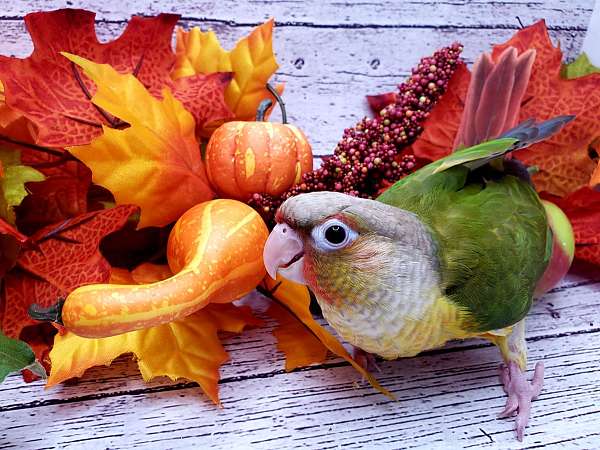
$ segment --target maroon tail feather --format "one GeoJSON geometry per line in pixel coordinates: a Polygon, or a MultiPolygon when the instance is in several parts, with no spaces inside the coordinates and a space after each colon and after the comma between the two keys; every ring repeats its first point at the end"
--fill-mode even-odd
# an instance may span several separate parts
{"type": "Polygon", "coordinates": [[[454,148],[469,147],[496,138],[505,131],[515,126],[518,122],[520,105],[526,90],[535,56],[535,50],[529,50],[517,56],[517,50],[513,47],[509,47],[500,55],[498,62],[494,63],[489,54],[484,54],[474,63],[472,77],[467,94],[463,114],[458,132],[454,142],[454,148]]]}

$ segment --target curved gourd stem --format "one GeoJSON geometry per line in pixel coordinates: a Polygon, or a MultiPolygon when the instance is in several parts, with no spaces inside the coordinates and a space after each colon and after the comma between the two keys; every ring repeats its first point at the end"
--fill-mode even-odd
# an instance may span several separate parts
{"type": "MultiPolygon", "coordinates": [[[[273,86],[267,83],[266,88],[273,96],[277,102],[280,108],[282,117],[282,123],[287,125],[287,115],[284,101],[273,86]]],[[[256,121],[264,121],[264,117],[267,111],[273,103],[270,99],[264,99],[259,105],[257,110],[256,121]]]]}
{"type": "Polygon", "coordinates": [[[31,318],[35,320],[47,322],[53,322],[62,325],[62,309],[65,301],[63,298],[59,298],[57,302],[49,307],[45,308],[40,305],[35,303],[30,305],[28,309],[28,313],[31,318]]]}

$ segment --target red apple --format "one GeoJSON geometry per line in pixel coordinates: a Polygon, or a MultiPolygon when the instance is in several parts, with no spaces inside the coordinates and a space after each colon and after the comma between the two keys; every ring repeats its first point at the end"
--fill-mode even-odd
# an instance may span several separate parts
{"type": "Polygon", "coordinates": [[[538,281],[534,295],[538,297],[552,289],[564,276],[568,271],[573,260],[575,249],[575,241],[572,227],[567,217],[559,207],[549,201],[541,200],[545,208],[549,225],[553,233],[553,246],[551,259],[541,279],[538,281]]]}

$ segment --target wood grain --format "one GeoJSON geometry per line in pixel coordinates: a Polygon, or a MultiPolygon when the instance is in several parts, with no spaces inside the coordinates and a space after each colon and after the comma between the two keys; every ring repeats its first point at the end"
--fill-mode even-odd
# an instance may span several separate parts
{"type": "MultiPolygon", "coordinates": [[[[481,448],[492,449],[543,448],[597,448],[600,435],[600,275],[597,270],[570,275],[562,284],[535,304],[526,323],[531,366],[540,359],[546,362],[546,386],[540,399],[534,403],[533,417],[523,445],[515,441],[512,421],[495,419],[506,398],[497,381],[498,350],[479,339],[453,343],[415,358],[381,363],[380,382],[399,397],[394,403],[359,381],[354,370],[338,359],[290,373],[283,371],[283,357],[276,349],[272,331],[274,322],[224,341],[232,361],[223,367],[220,388],[224,409],[214,407],[193,383],[173,383],[164,378],[145,384],[130,357],[121,357],[110,367],[92,368],[83,378],[43,392],[41,382],[25,384],[19,376],[10,376],[0,387],[0,448],[282,448],[481,448]]],[[[468,63],[493,43],[505,41],[519,26],[516,16],[526,25],[545,16],[553,39],[559,42],[568,59],[577,55],[593,5],[593,0],[429,1],[258,0],[174,1],[85,0],[80,2],[27,0],[19,2],[0,0],[0,53],[25,56],[32,50],[21,18],[30,10],[77,6],[98,11],[97,31],[103,42],[118,36],[130,14],[181,13],[183,26],[213,27],[228,48],[255,25],[272,16],[276,17],[275,48],[280,65],[276,78],[286,83],[285,97],[291,120],[305,130],[317,153],[330,153],[344,130],[367,113],[363,95],[391,90],[404,79],[418,59],[455,40],[463,42],[468,63]]]]}

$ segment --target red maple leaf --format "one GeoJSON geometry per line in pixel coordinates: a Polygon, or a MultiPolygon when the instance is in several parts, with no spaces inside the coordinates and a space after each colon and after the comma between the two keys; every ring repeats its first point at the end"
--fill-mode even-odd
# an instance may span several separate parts
{"type": "Polygon", "coordinates": [[[7,222],[4,219],[0,218],[0,279],[14,266],[18,257],[21,246],[27,242],[28,238],[7,222]]]}
{"type": "Polygon", "coordinates": [[[395,103],[397,99],[397,92],[388,92],[383,94],[371,95],[366,96],[368,104],[371,110],[374,114],[378,115],[382,109],[391,104],[395,103]]]}
{"type": "Polygon", "coordinates": [[[88,193],[91,183],[92,175],[90,169],[67,153],[55,154],[22,147],[21,156],[22,163],[42,172],[46,177],[43,181],[27,183],[27,187],[29,194],[17,208],[17,225],[19,229],[28,234],[33,234],[42,227],[81,215],[88,211],[88,193]]]}
{"type": "Polygon", "coordinates": [[[29,318],[27,311],[30,304],[35,303],[48,307],[77,287],[86,284],[106,282],[110,276],[110,266],[99,251],[99,244],[103,237],[122,228],[132,214],[138,211],[137,206],[123,205],[114,208],[85,214],[44,228],[31,237],[31,246],[21,253],[17,261],[17,266],[5,276],[2,297],[3,310],[0,311],[1,326],[6,335],[18,338],[24,327],[38,323],[29,318]]]}
{"type": "Polygon", "coordinates": [[[558,205],[567,215],[572,225],[577,245],[575,254],[576,258],[595,264],[600,265],[600,192],[591,189],[585,186],[563,198],[561,198],[542,193],[542,196],[558,205]]]}
{"type": "MultiPolygon", "coordinates": [[[[163,14],[151,18],[133,17],[124,32],[118,39],[105,44],[98,41],[94,26],[95,13],[74,9],[64,9],[56,11],[31,13],[24,18],[34,45],[34,52],[26,59],[0,56],[0,76],[5,88],[6,104],[14,110],[20,112],[37,126],[36,142],[40,145],[60,147],[87,144],[102,133],[102,125],[117,128],[127,125],[91,103],[90,99],[96,88],[82,73],[78,67],[62,56],[60,52],[75,54],[98,63],[108,63],[120,73],[133,73],[155,97],[160,97],[163,86],[174,87],[175,95],[186,97],[188,109],[198,111],[202,105],[211,106],[212,120],[230,117],[231,113],[224,101],[224,74],[218,74],[208,77],[192,77],[188,80],[180,82],[193,92],[202,92],[206,97],[192,98],[180,92],[170,79],[169,72],[176,60],[171,45],[172,32],[179,15],[163,14]],[[209,82],[213,83],[208,88],[204,85],[209,82]]],[[[207,121],[209,112],[203,111],[204,117],[196,114],[196,119],[207,121]]]]}
{"type": "Polygon", "coordinates": [[[173,29],[179,17],[175,15],[162,14],[154,18],[133,17],[122,35],[114,41],[105,44],[98,42],[95,31],[95,13],[74,9],[64,9],[50,12],[39,12],[28,14],[24,19],[34,45],[34,52],[26,59],[0,56],[0,77],[5,87],[6,103],[13,109],[21,112],[38,127],[37,141],[40,145],[60,147],[87,143],[102,133],[101,124],[114,126],[117,121],[92,105],[89,98],[96,88],[81,73],[78,68],[59,53],[70,52],[98,62],[109,64],[122,73],[134,73],[152,93],[159,95],[175,57],[171,47],[171,37],[173,29]]]}
{"type": "Polygon", "coordinates": [[[196,122],[196,130],[200,130],[204,125],[214,121],[232,119],[235,115],[226,104],[224,94],[225,90],[233,77],[233,73],[221,72],[217,72],[207,75],[203,74],[199,74],[177,79],[171,82],[174,97],[183,103],[186,109],[193,115],[196,122]]]}

